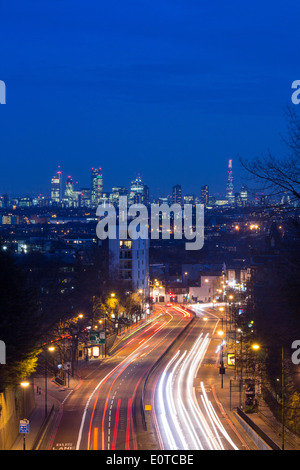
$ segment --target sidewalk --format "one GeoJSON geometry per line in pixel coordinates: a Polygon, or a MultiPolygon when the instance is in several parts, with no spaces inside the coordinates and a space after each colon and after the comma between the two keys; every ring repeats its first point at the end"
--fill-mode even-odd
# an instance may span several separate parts
{"type": "MultiPolygon", "coordinates": [[[[245,431],[240,424],[238,419],[236,411],[240,404],[240,395],[237,391],[232,392],[231,403],[231,409],[230,406],[230,379],[234,379],[234,372],[227,368],[226,373],[223,377],[223,389],[221,386],[221,377],[218,373],[219,369],[216,369],[216,380],[213,388],[214,395],[219,404],[236,429],[244,439],[249,451],[250,450],[257,450],[257,447],[251,438],[245,436],[245,431]]],[[[282,425],[276,419],[264,401],[260,400],[258,412],[247,415],[271,440],[281,448],[282,448],[282,433],[281,435],[282,425]]],[[[300,439],[285,428],[284,449],[287,450],[300,450],[300,439]]]]}
{"type": "MultiPolygon", "coordinates": [[[[48,381],[47,390],[47,419],[45,412],[45,405],[44,378],[34,378],[34,397],[36,406],[32,412],[27,418],[29,421],[29,433],[25,435],[25,450],[38,450],[41,441],[46,428],[49,428],[56,419],[61,411],[64,400],[68,397],[79,384],[80,382],[79,378],[70,378],[69,387],[57,385],[52,379],[48,381]],[[37,387],[40,387],[41,392],[37,393],[37,387]]],[[[24,450],[24,434],[19,434],[10,450],[24,450]]]]}

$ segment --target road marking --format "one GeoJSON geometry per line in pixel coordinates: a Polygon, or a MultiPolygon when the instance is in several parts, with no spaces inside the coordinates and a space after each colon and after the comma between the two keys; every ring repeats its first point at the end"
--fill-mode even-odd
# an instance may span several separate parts
{"type": "Polygon", "coordinates": [[[94,450],[98,450],[98,427],[95,427],[94,430],[94,438],[93,442],[94,442],[93,446],[94,450]]]}
{"type": "Polygon", "coordinates": [[[118,401],[116,413],[115,425],[114,430],[113,437],[112,450],[115,450],[117,434],[118,429],[119,419],[120,411],[121,399],[118,400],[118,401]]]}
{"type": "Polygon", "coordinates": [[[127,418],[126,436],[126,439],[125,450],[129,450],[130,431],[130,427],[131,413],[131,400],[130,397],[128,401],[127,418]]]}

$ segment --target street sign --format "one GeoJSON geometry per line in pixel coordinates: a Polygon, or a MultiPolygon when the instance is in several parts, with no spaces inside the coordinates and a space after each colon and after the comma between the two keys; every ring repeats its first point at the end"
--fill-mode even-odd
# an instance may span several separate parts
{"type": "Polygon", "coordinates": [[[89,342],[92,346],[93,345],[105,344],[105,331],[103,330],[99,331],[92,330],[89,334],[89,342]]]}
{"type": "Polygon", "coordinates": [[[19,432],[25,434],[29,433],[29,420],[25,419],[21,420],[20,419],[19,428],[19,432]]]}

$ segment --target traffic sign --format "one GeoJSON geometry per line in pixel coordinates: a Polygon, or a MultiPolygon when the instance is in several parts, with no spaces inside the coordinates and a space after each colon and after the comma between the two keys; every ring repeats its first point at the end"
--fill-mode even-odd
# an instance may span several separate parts
{"type": "Polygon", "coordinates": [[[105,331],[103,330],[99,331],[91,330],[89,334],[89,340],[90,344],[96,345],[101,344],[105,344],[105,331]]]}
{"type": "Polygon", "coordinates": [[[29,433],[29,420],[25,419],[21,420],[20,419],[19,428],[19,432],[25,434],[29,433]]]}

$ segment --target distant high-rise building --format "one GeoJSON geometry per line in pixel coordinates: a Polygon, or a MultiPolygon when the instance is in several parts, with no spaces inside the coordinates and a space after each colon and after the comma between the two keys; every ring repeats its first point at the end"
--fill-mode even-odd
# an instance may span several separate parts
{"type": "Polygon", "coordinates": [[[78,199],[79,207],[88,207],[90,206],[91,194],[91,190],[88,188],[81,188],[80,190],[78,199]]]}
{"type": "Polygon", "coordinates": [[[7,208],[9,205],[9,198],[7,194],[4,194],[1,198],[1,207],[7,208]]]}
{"type": "Polygon", "coordinates": [[[91,205],[93,206],[97,206],[100,202],[101,197],[103,192],[103,178],[101,168],[97,168],[97,169],[92,168],[91,173],[91,205]]]}
{"type": "Polygon", "coordinates": [[[185,204],[189,204],[194,205],[195,203],[195,196],[193,195],[185,195],[183,198],[183,203],[185,204]]]}
{"type": "Polygon", "coordinates": [[[143,202],[144,205],[148,206],[150,201],[149,198],[149,187],[146,185],[144,185],[144,189],[143,202]]]}
{"type": "Polygon", "coordinates": [[[181,205],[182,205],[182,194],[181,185],[177,184],[178,185],[173,186],[172,191],[172,201],[173,205],[175,203],[181,205]]]}
{"type": "Polygon", "coordinates": [[[61,172],[62,171],[58,170],[55,176],[52,177],[51,182],[51,198],[52,202],[59,203],[61,199],[61,192],[62,186],[61,188],[62,183],[61,172]]]}
{"type": "Polygon", "coordinates": [[[128,189],[125,187],[113,187],[112,190],[110,197],[110,202],[114,204],[116,206],[118,206],[119,202],[119,197],[128,195],[128,189]]]}
{"type": "Polygon", "coordinates": [[[129,203],[132,204],[143,204],[144,202],[144,194],[145,186],[140,176],[138,176],[135,180],[131,182],[129,199],[129,203]]]}
{"type": "Polygon", "coordinates": [[[243,186],[240,191],[240,193],[241,203],[243,207],[247,206],[248,200],[248,192],[246,187],[244,186],[243,186]]]}
{"type": "Polygon", "coordinates": [[[66,182],[65,191],[64,195],[67,200],[71,202],[73,200],[74,196],[74,188],[73,181],[71,176],[68,176],[66,182]]]}
{"type": "Polygon", "coordinates": [[[235,203],[235,198],[233,182],[233,176],[232,163],[232,159],[230,159],[228,165],[228,173],[226,191],[226,199],[229,205],[234,205],[235,203]]]}
{"type": "Polygon", "coordinates": [[[201,204],[205,205],[205,207],[208,203],[209,199],[209,187],[210,186],[206,185],[201,188],[201,204]]]}

